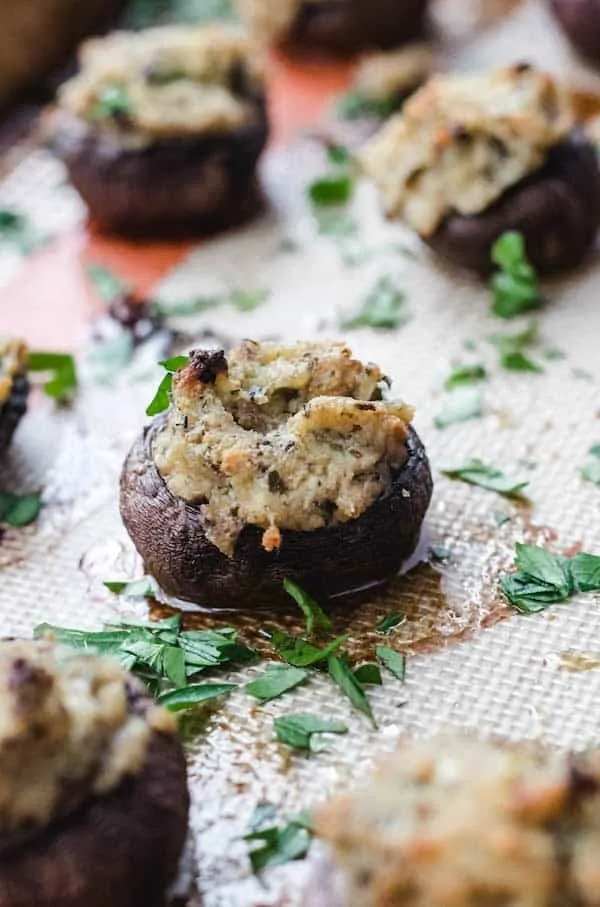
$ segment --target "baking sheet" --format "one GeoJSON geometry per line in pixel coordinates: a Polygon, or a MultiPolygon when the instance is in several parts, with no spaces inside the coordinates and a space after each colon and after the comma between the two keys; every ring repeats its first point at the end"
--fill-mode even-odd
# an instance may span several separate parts
{"type": "MultiPolygon", "coordinates": [[[[450,562],[434,567],[424,563],[381,596],[335,621],[352,633],[350,649],[365,658],[374,641],[376,620],[393,609],[407,616],[387,641],[410,654],[405,685],[390,680],[369,692],[380,731],[376,732],[322,676],[264,708],[237,691],[214,714],[185,721],[192,799],[191,823],[196,879],[192,888],[207,907],[261,907],[300,904],[303,882],[313,859],[271,870],[260,883],[251,876],[243,835],[258,803],[273,802],[281,819],[321,800],[327,792],[365,774],[372,759],[404,734],[425,734],[452,727],[579,748],[600,743],[596,706],[600,692],[600,671],[577,673],[561,670],[561,654],[572,650],[600,654],[599,596],[582,596],[530,619],[509,613],[496,589],[497,574],[511,565],[516,540],[537,542],[565,550],[600,551],[600,489],[579,478],[589,446],[600,441],[600,292],[598,255],[575,277],[546,284],[547,305],[539,314],[541,343],[531,354],[545,366],[543,375],[501,372],[490,334],[520,329],[527,318],[504,324],[490,317],[488,293],[479,286],[443,272],[401,226],[382,223],[371,187],[361,186],[354,203],[361,235],[353,250],[372,250],[356,267],[347,266],[349,246],[319,234],[305,201],[304,186],[323,166],[322,150],[312,141],[300,137],[272,149],[263,166],[272,211],[253,226],[194,248],[171,249],[162,261],[182,260],[158,282],[155,291],[168,300],[239,287],[269,290],[268,300],[254,312],[241,314],[225,306],[175,323],[193,341],[207,331],[223,337],[345,338],[358,356],[376,361],[393,378],[395,392],[417,406],[416,427],[426,443],[437,476],[425,541],[450,549],[450,562]],[[434,423],[452,361],[485,363],[492,375],[484,387],[483,418],[439,430],[434,423]],[[354,309],[374,282],[387,273],[405,290],[410,317],[402,328],[388,332],[340,330],[340,316],[354,309]],[[327,739],[327,750],[309,757],[295,756],[273,740],[272,717],[292,711],[316,711],[349,724],[349,736],[327,739]],[[438,465],[477,457],[530,480],[531,508],[437,475],[438,465]],[[544,360],[543,351],[555,346],[566,353],[563,360],[544,360]],[[498,528],[498,513],[511,518],[498,528]]],[[[0,545],[0,611],[5,635],[27,634],[40,621],[90,628],[118,616],[145,616],[145,603],[119,600],[105,590],[102,580],[134,577],[142,569],[117,515],[117,481],[122,459],[144,420],[143,412],[159,377],[160,337],[108,384],[98,384],[89,360],[90,342],[79,303],[72,302],[78,323],[69,325],[64,337],[78,336],[81,388],[73,409],[57,412],[41,397],[21,427],[0,487],[43,488],[46,506],[37,525],[18,532],[7,530],[0,545]]],[[[65,183],[62,168],[43,151],[29,152],[0,187],[0,202],[18,205],[65,235],[60,247],[26,263],[0,254],[0,325],[3,332],[24,325],[23,287],[42,286],[44,269],[81,268],[80,258],[102,258],[149,283],[155,252],[91,240],[79,232],[84,209],[65,183]]],[[[531,1],[506,22],[467,42],[462,36],[455,45],[459,66],[532,58],[592,86],[595,78],[572,57],[540,4],[531,1]]],[[[45,306],[48,325],[65,304],[54,284],[47,284],[45,306]]],[[[241,683],[261,670],[252,668],[230,675],[241,683]]],[[[239,624],[252,637],[258,624],[246,617],[239,624]]],[[[69,284],[72,292],[86,293],[81,275],[69,284]]],[[[204,626],[207,616],[191,614],[187,620],[204,626]]],[[[291,68],[285,78],[304,84],[291,68]]]]}

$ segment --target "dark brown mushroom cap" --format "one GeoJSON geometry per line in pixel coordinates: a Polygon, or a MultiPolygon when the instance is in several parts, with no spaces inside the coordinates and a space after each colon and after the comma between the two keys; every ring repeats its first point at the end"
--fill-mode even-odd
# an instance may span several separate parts
{"type": "Polygon", "coordinates": [[[527,254],[532,265],[542,274],[571,269],[579,265],[594,242],[600,220],[600,172],[595,149],[582,133],[575,132],[551,151],[545,166],[510,188],[491,206],[480,214],[469,216],[455,214],[448,217],[427,243],[453,266],[474,272],[484,277],[492,271],[491,248],[496,239],[507,230],[521,231],[525,239],[527,254]]]}
{"type": "Polygon", "coordinates": [[[123,521],[148,571],[167,594],[212,608],[229,609],[256,609],[276,605],[290,606],[281,586],[287,576],[324,600],[383,583],[396,574],[404,562],[414,553],[431,496],[433,484],[425,449],[414,429],[409,429],[407,462],[392,474],[391,488],[357,519],[310,531],[281,530],[281,547],[273,552],[265,551],[261,543],[263,530],[247,524],[238,538],[233,557],[229,558],[207,539],[202,524],[200,508],[173,496],[155,466],[152,455],[153,441],[164,420],[159,416],[138,438],[125,462],[121,478],[120,508],[123,521]]]}
{"type": "Polygon", "coordinates": [[[13,378],[10,396],[0,407],[0,454],[7,448],[22,417],[26,411],[30,386],[26,375],[18,375],[13,378]]]}
{"type": "Polygon", "coordinates": [[[600,63],[600,0],[550,0],[551,9],[571,43],[578,52],[596,62],[600,63]]]}
{"type": "Polygon", "coordinates": [[[127,148],[104,132],[76,117],[60,111],[51,121],[49,143],[52,149],[66,164],[71,181],[86,203],[98,225],[108,232],[137,237],[157,237],[216,232],[243,222],[258,213],[263,203],[256,175],[257,162],[267,140],[269,130],[265,99],[263,93],[253,98],[254,116],[250,122],[233,130],[157,140],[141,148],[127,148]]]}
{"type": "Polygon", "coordinates": [[[145,764],[140,774],[122,783],[115,791],[87,802],[82,808],[61,821],[52,824],[39,834],[0,856],[0,907],[163,907],[165,890],[175,876],[186,836],[189,801],[186,780],[186,769],[182,748],[176,736],[155,732],[150,740],[145,764]]]}
{"type": "Polygon", "coordinates": [[[371,48],[390,49],[419,37],[423,32],[428,0],[325,0],[325,2],[313,3],[304,0],[288,32],[279,42],[282,49],[295,54],[305,54],[318,53],[348,55],[371,48]]]}

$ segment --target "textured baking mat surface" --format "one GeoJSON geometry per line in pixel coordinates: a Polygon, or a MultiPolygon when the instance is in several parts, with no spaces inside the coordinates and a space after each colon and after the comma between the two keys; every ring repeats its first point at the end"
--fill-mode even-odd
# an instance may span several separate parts
{"type": "MultiPolygon", "coordinates": [[[[175,322],[184,349],[209,339],[227,344],[242,337],[344,337],[359,357],[376,361],[393,379],[395,392],[417,406],[416,425],[428,448],[437,481],[423,545],[444,546],[451,555],[441,566],[422,563],[381,596],[336,619],[336,627],[351,633],[350,648],[358,659],[368,657],[376,640],[376,621],[392,610],[406,617],[386,641],[409,654],[405,684],[387,678],[369,693],[379,730],[375,732],[324,677],[317,676],[296,692],[261,708],[240,690],[202,720],[185,722],[192,804],[195,894],[208,907],[260,907],[297,904],[313,859],[270,870],[260,882],[252,877],[243,838],[257,804],[272,803],[281,819],[320,801],[329,791],[365,774],[373,757],[401,736],[457,727],[579,748],[600,743],[597,715],[600,671],[563,671],[565,652],[587,653],[600,659],[600,609],[597,595],[578,598],[528,619],[509,612],[497,591],[497,575],[512,565],[515,541],[539,542],[560,550],[600,551],[600,489],[579,477],[589,447],[600,440],[600,261],[597,255],[576,277],[546,285],[547,304],[538,316],[540,339],[530,355],[545,368],[539,375],[501,371],[490,334],[522,329],[527,319],[505,324],[491,318],[486,290],[440,271],[403,228],[382,223],[370,187],[360,186],[351,213],[358,223],[358,235],[342,239],[320,235],[305,202],[305,184],[325,166],[321,148],[302,138],[269,154],[263,169],[272,211],[254,226],[196,248],[155,290],[164,299],[179,299],[239,288],[269,291],[263,305],[243,315],[226,306],[175,322]],[[454,362],[486,364],[482,417],[439,430],[433,422],[443,405],[443,383],[454,362]],[[409,319],[394,331],[341,330],[339,325],[381,276],[390,276],[405,292],[409,319]],[[278,714],[307,711],[344,721],[351,730],[347,737],[328,738],[326,750],[302,758],[274,741],[272,719],[278,714]],[[443,478],[436,467],[476,457],[529,480],[531,506],[517,505],[488,492],[443,478]],[[566,354],[545,356],[554,347],[566,354]]],[[[92,342],[82,329],[79,359],[81,386],[73,410],[57,411],[39,397],[19,430],[1,488],[43,488],[45,507],[36,526],[4,532],[0,546],[0,609],[4,635],[28,634],[41,620],[83,628],[123,616],[145,617],[146,604],[110,596],[102,581],[139,576],[142,569],[117,515],[117,482],[122,459],[144,421],[143,411],[161,375],[155,363],[165,353],[161,335],[139,348],[131,364],[99,380],[92,342]]],[[[57,163],[38,150],[24,158],[0,188],[0,200],[21,206],[51,229],[70,229],[83,215],[57,163]]],[[[536,3],[470,45],[459,62],[520,58],[542,47],[547,65],[580,72],[536,3]]],[[[7,279],[21,264],[0,255],[0,279],[7,279]]],[[[251,642],[259,624],[245,616],[238,623],[251,642]]],[[[230,676],[241,683],[261,670],[255,666],[230,676]]],[[[10,311],[3,302],[1,330],[11,327],[10,311]]],[[[200,613],[186,618],[201,627],[208,619],[200,613]]]]}

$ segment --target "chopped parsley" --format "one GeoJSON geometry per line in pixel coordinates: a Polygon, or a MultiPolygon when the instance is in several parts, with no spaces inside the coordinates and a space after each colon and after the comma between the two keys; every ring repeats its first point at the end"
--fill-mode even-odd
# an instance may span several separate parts
{"type": "Polygon", "coordinates": [[[374,727],[377,727],[370,704],[365,694],[361,684],[356,678],[351,668],[346,660],[335,655],[331,655],[327,661],[329,675],[348,698],[354,707],[368,717],[374,727]]]}
{"type": "Polygon", "coordinates": [[[394,279],[389,275],[384,275],[379,278],[364,299],[357,312],[353,315],[343,320],[341,326],[347,329],[366,327],[387,330],[395,329],[404,325],[409,318],[405,294],[397,285],[394,279]]]}
{"type": "Polygon", "coordinates": [[[247,684],[245,688],[248,693],[262,703],[270,701],[306,682],[309,676],[307,671],[296,667],[277,664],[269,664],[265,672],[255,680],[247,684]]]}
{"type": "Polygon", "coordinates": [[[391,631],[404,622],[405,618],[403,614],[399,612],[391,612],[391,613],[383,617],[378,623],[375,628],[377,632],[383,635],[388,635],[391,631]]]}
{"type": "Polygon", "coordinates": [[[0,492],[0,523],[4,523],[14,528],[21,528],[34,522],[38,517],[42,507],[41,493],[18,494],[10,492],[0,492]]]}
{"type": "Polygon", "coordinates": [[[256,659],[256,654],[237,640],[236,631],[230,628],[218,630],[182,630],[181,615],[177,615],[157,622],[140,624],[124,622],[106,624],[102,631],[86,631],[41,624],[34,631],[36,637],[49,636],[62,644],[116,658],[126,670],[132,671],[140,677],[153,695],[159,697],[163,705],[180,711],[195,695],[197,703],[221,694],[210,690],[200,691],[192,688],[206,685],[193,684],[191,688],[187,682],[204,671],[216,667],[246,664],[256,659]]]}
{"type": "Polygon", "coordinates": [[[96,120],[129,118],[132,112],[132,101],[128,91],[123,85],[110,85],[104,87],[101,91],[95,104],[91,111],[91,117],[96,120]]]}
{"type": "Polygon", "coordinates": [[[44,373],[50,376],[44,385],[44,392],[59,403],[70,402],[77,387],[77,373],[73,356],[66,353],[39,351],[33,351],[29,353],[28,366],[28,371],[44,373]]]}
{"type": "Polygon", "coordinates": [[[347,726],[341,722],[329,721],[312,714],[293,714],[275,718],[273,723],[276,736],[278,741],[298,750],[309,751],[312,735],[325,733],[344,734],[348,732],[347,726]]]}
{"type": "Polygon", "coordinates": [[[150,416],[154,416],[168,409],[170,402],[170,395],[172,384],[173,374],[179,369],[185,367],[189,361],[189,356],[176,356],[166,360],[162,360],[159,364],[165,369],[167,373],[161,381],[155,395],[146,410],[146,415],[150,416]]]}
{"type": "Polygon", "coordinates": [[[351,121],[363,118],[386,119],[399,108],[398,102],[395,97],[375,98],[356,90],[347,93],[340,98],[337,105],[338,114],[343,119],[351,121]]]}
{"type": "Polygon", "coordinates": [[[580,553],[570,557],[554,554],[543,548],[517,543],[515,562],[517,572],[502,576],[500,580],[501,588],[511,604],[522,614],[532,614],[543,610],[551,604],[562,602],[579,592],[600,591],[600,556],[584,553],[580,553]]]}
{"type": "Polygon", "coordinates": [[[225,683],[201,683],[183,687],[160,694],[157,698],[157,703],[174,712],[191,709],[198,705],[220,698],[237,688],[237,684],[225,683]]]}
{"type": "Polygon", "coordinates": [[[445,395],[441,410],[434,422],[437,428],[444,428],[452,424],[466,421],[471,419],[478,418],[482,415],[483,403],[483,394],[478,384],[462,384],[455,387],[445,395]]]}
{"type": "Polygon", "coordinates": [[[512,479],[506,476],[501,470],[487,465],[478,459],[473,459],[463,465],[441,468],[440,472],[450,478],[455,479],[487,489],[508,497],[518,497],[530,482],[512,479]]]}
{"type": "Polygon", "coordinates": [[[156,586],[152,578],[148,577],[144,577],[137,580],[131,581],[105,581],[103,584],[107,589],[116,595],[120,595],[127,598],[133,598],[137,597],[150,598],[154,596],[156,592],[156,586]]]}
{"type": "Polygon", "coordinates": [[[457,365],[444,382],[444,388],[449,391],[462,386],[480,382],[487,378],[487,373],[485,367],[479,363],[472,365],[457,365]]]}
{"type": "Polygon", "coordinates": [[[0,208],[0,241],[16,248],[23,256],[27,256],[41,246],[48,242],[49,237],[35,226],[28,217],[9,208],[0,208]]]}
{"type": "Polygon", "coordinates": [[[306,619],[306,632],[309,637],[313,635],[315,629],[328,630],[332,629],[332,621],[315,600],[297,584],[290,579],[286,578],[283,583],[285,591],[291,596],[301,609],[306,619]]]}
{"type": "Polygon", "coordinates": [[[349,175],[344,173],[334,174],[321,177],[312,182],[309,187],[309,197],[313,205],[319,207],[340,206],[346,204],[352,196],[354,186],[353,181],[349,175]]]}
{"type": "Polygon", "coordinates": [[[260,289],[254,290],[234,289],[225,300],[230,302],[240,312],[253,311],[264,303],[268,299],[270,294],[268,290],[262,290],[260,289]]]}
{"type": "Polygon", "coordinates": [[[265,632],[278,655],[288,664],[301,668],[314,666],[320,664],[328,659],[330,655],[338,651],[348,641],[348,634],[337,637],[321,648],[302,637],[291,636],[277,629],[272,629],[265,632]]]}
{"type": "Polygon", "coordinates": [[[583,467],[581,471],[582,478],[595,484],[600,485],[600,444],[596,444],[590,448],[589,453],[590,459],[583,467]]]}
{"type": "Polygon", "coordinates": [[[538,343],[538,325],[533,319],[526,328],[519,332],[512,334],[493,335],[489,340],[497,346],[501,366],[508,370],[540,373],[544,371],[543,367],[531,359],[526,352],[538,343]]]}
{"type": "MultiPolygon", "coordinates": [[[[260,827],[260,822],[255,821],[252,825],[253,830],[243,839],[251,844],[255,845],[249,852],[249,857],[253,873],[258,876],[266,867],[279,865],[305,857],[309,849],[313,833],[310,818],[306,813],[301,813],[291,819],[283,826],[260,827]]],[[[266,810],[261,810],[260,815],[266,814],[266,810]]]]}
{"type": "Polygon", "coordinates": [[[354,670],[354,678],[362,685],[382,685],[382,680],[380,668],[376,663],[367,662],[362,664],[354,670]]]}
{"type": "Polygon", "coordinates": [[[502,318],[510,318],[540,306],[541,300],[539,281],[536,271],[527,259],[524,238],[520,232],[510,231],[504,233],[497,239],[492,248],[492,260],[498,269],[491,277],[490,285],[493,301],[492,313],[502,318]]]}
{"type": "Polygon", "coordinates": [[[406,672],[406,658],[404,654],[399,652],[388,646],[380,645],[376,647],[376,654],[378,659],[396,679],[404,683],[406,672]]]}

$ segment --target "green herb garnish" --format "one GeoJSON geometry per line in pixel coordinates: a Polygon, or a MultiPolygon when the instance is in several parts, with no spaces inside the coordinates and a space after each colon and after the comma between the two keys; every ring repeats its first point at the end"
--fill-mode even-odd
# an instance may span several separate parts
{"type": "Polygon", "coordinates": [[[170,402],[170,394],[172,386],[173,374],[179,369],[185,367],[189,361],[189,356],[176,356],[169,359],[160,361],[159,364],[165,369],[167,373],[161,381],[154,397],[146,409],[146,415],[150,416],[154,416],[168,409],[170,402]]]}
{"type": "Polygon", "coordinates": [[[377,726],[373,715],[372,710],[361,684],[356,678],[352,670],[346,660],[335,655],[331,655],[328,660],[328,670],[331,677],[350,701],[354,707],[367,716],[375,728],[377,726]]]}
{"type": "Polygon", "coordinates": [[[459,365],[455,367],[444,383],[444,388],[449,391],[462,386],[480,382],[487,378],[487,372],[483,365],[477,364],[475,365],[459,365]]]}
{"type": "Polygon", "coordinates": [[[313,205],[320,207],[338,206],[346,204],[352,196],[354,186],[353,181],[349,175],[342,173],[321,177],[312,182],[309,187],[309,197],[313,205]]]}
{"type": "Polygon", "coordinates": [[[405,680],[406,668],[406,659],[404,654],[400,653],[388,646],[380,645],[376,647],[376,655],[380,662],[392,673],[394,677],[403,682],[405,680]]]}
{"type": "Polygon", "coordinates": [[[37,372],[46,373],[52,376],[44,385],[44,392],[58,402],[68,402],[72,397],[77,387],[77,376],[74,358],[71,354],[51,352],[34,351],[29,354],[28,365],[29,372],[37,372]]]}
{"type": "Polygon", "coordinates": [[[268,290],[248,290],[238,289],[232,291],[227,300],[239,311],[253,311],[264,303],[268,298],[270,294],[268,290]]]}
{"type": "Polygon", "coordinates": [[[330,162],[335,165],[344,167],[349,166],[352,162],[352,157],[349,150],[345,146],[337,144],[330,144],[327,148],[327,155],[330,162]]]}
{"type": "Polygon", "coordinates": [[[0,492],[0,522],[4,523],[14,528],[21,528],[34,522],[37,518],[42,508],[41,493],[19,494],[8,492],[0,492]]]}
{"type": "Polygon", "coordinates": [[[508,497],[518,497],[529,483],[528,481],[519,481],[509,478],[500,470],[487,465],[478,459],[474,459],[462,465],[441,468],[440,472],[450,478],[455,479],[487,489],[508,497]]]}
{"type": "Polygon", "coordinates": [[[590,459],[583,467],[581,471],[582,478],[595,484],[600,485],[600,443],[591,447],[589,451],[590,459]]]}
{"type": "Polygon", "coordinates": [[[275,664],[270,664],[262,676],[247,684],[245,688],[248,693],[263,703],[270,701],[297,687],[308,679],[308,671],[294,667],[275,664]]]}
{"type": "Polygon", "coordinates": [[[245,836],[244,840],[257,846],[250,850],[249,857],[253,873],[257,875],[269,866],[274,866],[301,859],[306,855],[309,849],[313,833],[309,818],[304,814],[299,814],[283,826],[275,826],[256,830],[245,836]]]}
{"type": "Polygon", "coordinates": [[[105,581],[103,584],[107,589],[116,595],[120,595],[127,598],[133,598],[137,597],[150,598],[156,594],[156,586],[151,577],[144,577],[137,580],[131,581],[105,581]]]}
{"type": "Polygon", "coordinates": [[[537,324],[533,319],[524,330],[513,334],[494,335],[490,339],[498,348],[501,367],[510,370],[534,372],[543,372],[543,368],[526,355],[526,351],[538,343],[538,329],[537,324]]]}
{"type": "Polygon", "coordinates": [[[198,705],[220,698],[237,688],[237,684],[223,683],[204,683],[190,685],[160,694],[157,698],[157,702],[171,711],[179,711],[191,709],[198,705]]]}
{"type": "Polygon", "coordinates": [[[387,635],[405,620],[405,618],[403,614],[399,612],[391,612],[391,613],[383,617],[376,626],[375,631],[383,635],[387,635]]]}
{"type": "Polygon", "coordinates": [[[309,751],[312,735],[327,733],[344,734],[348,732],[347,726],[340,722],[334,722],[325,720],[316,715],[310,714],[295,714],[274,718],[274,729],[278,741],[299,750],[309,751]]]}
{"type": "Polygon", "coordinates": [[[378,664],[368,662],[364,663],[354,670],[354,677],[362,686],[369,685],[381,685],[382,681],[381,672],[378,664]]]}
{"type": "Polygon", "coordinates": [[[541,302],[540,288],[537,273],[527,259],[524,238],[520,232],[507,231],[497,239],[492,248],[492,260],[499,270],[491,276],[490,287],[493,298],[492,312],[501,318],[510,318],[540,306],[541,302]]]}
{"type": "Polygon", "coordinates": [[[397,99],[393,97],[377,98],[366,95],[356,89],[343,95],[338,102],[337,110],[340,117],[350,121],[362,118],[386,119],[400,108],[397,99]]]}
{"type": "Polygon", "coordinates": [[[543,610],[551,604],[558,603],[566,600],[576,593],[600,590],[600,556],[582,553],[569,557],[553,554],[544,548],[517,543],[515,562],[518,569],[515,573],[502,576],[500,580],[501,588],[510,602],[521,614],[532,614],[543,610]]]}
{"type": "Polygon", "coordinates": [[[24,256],[29,255],[38,248],[48,242],[50,237],[35,227],[27,216],[6,208],[0,208],[0,241],[13,246],[24,256]]]}
{"type": "Polygon", "coordinates": [[[482,416],[483,398],[482,391],[478,385],[465,384],[457,386],[446,394],[440,412],[433,422],[439,428],[444,428],[452,424],[462,422],[482,416]]]}
{"type": "Polygon", "coordinates": [[[113,118],[116,119],[128,118],[132,112],[132,104],[130,94],[125,87],[120,85],[113,85],[109,86],[105,86],[100,92],[96,103],[91,111],[91,115],[92,119],[100,120],[113,118]]]}
{"type": "Polygon", "coordinates": [[[284,590],[291,596],[301,609],[306,619],[306,632],[309,637],[313,635],[315,629],[328,630],[332,629],[332,621],[315,600],[304,590],[298,584],[287,578],[283,582],[284,590]]]}
{"type": "Polygon", "coordinates": [[[386,275],[379,278],[367,295],[356,313],[349,318],[343,320],[341,326],[348,329],[363,327],[367,327],[390,330],[402,326],[409,319],[409,314],[406,304],[406,297],[403,291],[399,289],[391,276],[386,275]]]}
{"type": "Polygon", "coordinates": [[[317,646],[302,637],[290,636],[277,629],[265,631],[278,655],[287,663],[296,667],[313,667],[327,660],[330,655],[338,651],[348,641],[349,633],[335,638],[323,647],[317,646]]]}

